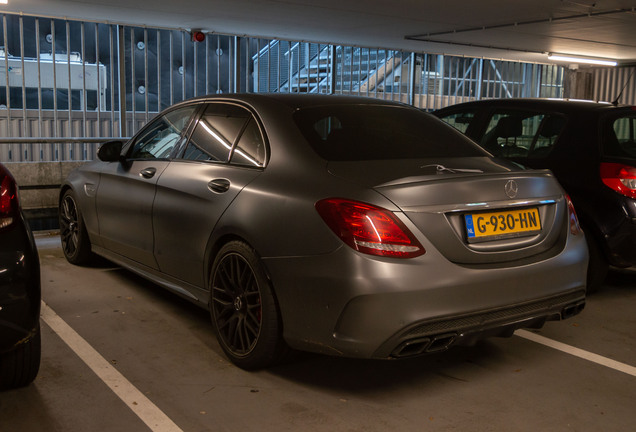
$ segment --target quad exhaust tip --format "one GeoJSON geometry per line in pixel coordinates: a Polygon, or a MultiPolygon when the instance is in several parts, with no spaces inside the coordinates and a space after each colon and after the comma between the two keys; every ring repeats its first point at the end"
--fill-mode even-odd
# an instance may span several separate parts
{"type": "Polygon", "coordinates": [[[395,358],[409,357],[429,353],[441,352],[447,350],[454,342],[457,336],[456,332],[446,334],[428,337],[409,340],[402,343],[394,350],[391,356],[395,358]]]}
{"type": "Polygon", "coordinates": [[[564,307],[561,312],[561,319],[567,319],[578,314],[584,309],[585,305],[585,301],[581,301],[574,304],[571,304],[564,307]]]}

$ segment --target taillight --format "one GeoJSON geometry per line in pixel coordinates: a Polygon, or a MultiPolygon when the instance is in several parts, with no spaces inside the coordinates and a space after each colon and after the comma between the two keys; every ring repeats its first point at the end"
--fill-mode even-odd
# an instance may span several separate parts
{"type": "Polygon", "coordinates": [[[630,198],[636,198],[636,168],[631,166],[618,163],[601,163],[600,170],[600,175],[603,183],[615,191],[630,198]]]}
{"type": "Polygon", "coordinates": [[[17,213],[18,209],[17,192],[14,179],[4,167],[0,166],[0,229],[8,226],[12,224],[17,213]]]}
{"type": "Polygon", "coordinates": [[[357,251],[373,255],[403,258],[412,258],[425,254],[425,249],[402,222],[391,212],[383,208],[360,202],[336,198],[332,198],[319,201],[315,204],[319,214],[336,235],[344,242],[357,251]]]}
{"type": "Polygon", "coordinates": [[[581,233],[581,230],[577,215],[573,204],[569,196],[566,193],[565,197],[567,204],[568,210],[569,222],[570,234],[577,235],[581,233]]]}

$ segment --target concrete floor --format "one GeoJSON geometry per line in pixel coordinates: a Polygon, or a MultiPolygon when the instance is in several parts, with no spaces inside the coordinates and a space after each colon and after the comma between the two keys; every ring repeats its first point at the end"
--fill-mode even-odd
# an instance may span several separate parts
{"type": "Polygon", "coordinates": [[[364,361],[303,354],[293,362],[266,371],[245,372],[228,363],[214,337],[207,312],[109,263],[92,268],[72,266],[64,260],[57,237],[38,236],[41,262],[44,310],[68,324],[108,367],[124,376],[119,380],[103,380],[67,345],[50,325],[52,318],[43,319],[43,348],[41,370],[35,382],[27,388],[0,393],[0,431],[179,431],[633,431],[636,425],[636,271],[612,271],[603,290],[590,296],[584,313],[567,321],[547,323],[538,335],[567,345],[564,352],[518,335],[506,339],[490,339],[470,348],[456,348],[441,354],[401,361],[364,361]],[[125,387],[135,390],[121,399],[115,394],[125,387]],[[596,354],[597,363],[572,354],[596,354]]]}

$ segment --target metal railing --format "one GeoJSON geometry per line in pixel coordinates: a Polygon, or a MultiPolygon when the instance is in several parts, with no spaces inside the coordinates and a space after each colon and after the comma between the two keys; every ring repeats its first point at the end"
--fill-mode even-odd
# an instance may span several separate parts
{"type": "Polygon", "coordinates": [[[350,94],[400,101],[430,110],[467,100],[491,97],[563,97],[563,68],[553,65],[520,63],[480,58],[469,58],[372,48],[214,34],[207,34],[203,42],[194,42],[188,31],[183,29],[137,27],[106,22],[91,22],[5,13],[0,16],[0,135],[0,161],[39,161],[93,158],[96,152],[89,138],[130,136],[163,109],[189,97],[232,92],[312,92],[328,94],[350,94]],[[39,142],[17,142],[14,138],[38,137],[39,142]],[[48,138],[68,139],[65,143],[46,142],[48,138]],[[86,142],[81,144],[65,137],[79,137],[86,142]]]}
{"type": "Polygon", "coordinates": [[[89,161],[96,159],[99,146],[105,142],[112,140],[127,140],[128,138],[113,137],[97,138],[75,137],[69,137],[65,138],[0,138],[0,161],[9,163],[28,162],[66,162],[89,161]]]}

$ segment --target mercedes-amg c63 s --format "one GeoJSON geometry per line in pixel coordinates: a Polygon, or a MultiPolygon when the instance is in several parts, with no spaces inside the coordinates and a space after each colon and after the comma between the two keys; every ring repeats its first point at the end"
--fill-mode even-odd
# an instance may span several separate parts
{"type": "Polygon", "coordinates": [[[202,97],[177,104],[157,116],[127,142],[108,142],[99,149],[99,161],[86,164],[69,176],[60,193],[60,219],[63,250],[70,263],[84,264],[96,253],[209,309],[221,348],[234,363],[246,369],[265,367],[277,361],[290,348],[359,358],[400,358],[444,350],[455,344],[469,344],[484,336],[509,336],[519,327],[541,327],[545,321],[567,318],[583,310],[588,250],[571,202],[549,171],[531,171],[495,158],[453,128],[411,106],[380,100],[343,96],[246,94],[202,97]]]}

